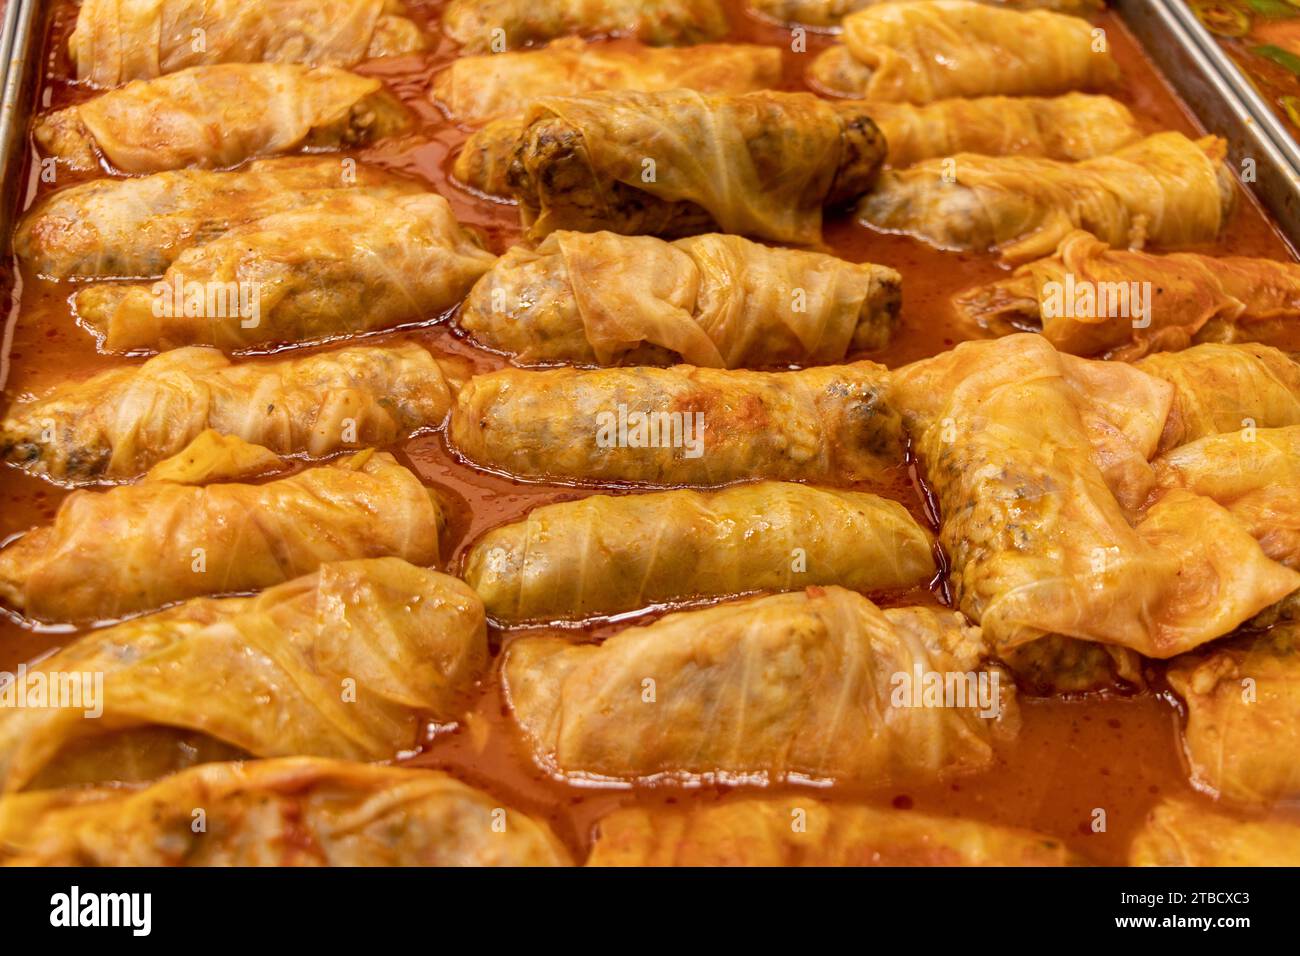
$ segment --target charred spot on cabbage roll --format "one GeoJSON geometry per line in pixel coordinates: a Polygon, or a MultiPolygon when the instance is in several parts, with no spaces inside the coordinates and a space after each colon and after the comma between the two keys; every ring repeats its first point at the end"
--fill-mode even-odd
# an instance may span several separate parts
{"type": "Polygon", "coordinates": [[[101,178],[60,190],[39,201],[23,218],[14,236],[14,252],[38,274],[51,279],[90,278],[144,278],[160,276],[181,253],[248,222],[301,207],[342,192],[392,199],[424,191],[420,184],[378,168],[337,158],[288,157],[256,161],[236,171],[178,170],[127,179],[101,178]]]}
{"type": "Polygon", "coordinates": [[[481,595],[491,617],[502,622],[562,620],[615,614],[669,601],[833,584],[865,592],[924,585],[934,574],[933,539],[900,504],[871,494],[815,488],[793,483],[759,482],[708,493],[684,490],[614,497],[599,495],[533,509],[525,520],[488,531],[467,554],[463,577],[481,595]]]}
{"type": "Polygon", "coordinates": [[[408,109],[377,80],[332,67],[311,68],[290,64],[229,64],[197,67],[153,79],[133,81],[126,86],[38,119],[32,134],[43,152],[78,170],[98,169],[101,157],[114,168],[125,173],[149,173],[188,167],[212,168],[231,167],[252,158],[303,150],[331,150],[366,144],[407,131],[412,122],[408,109]]]}
{"type": "Polygon", "coordinates": [[[158,464],[142,482],[102,491],[78,491],[63,500],[53,524],[37,527],[0,550],[0,599],[34,620],[88,622],[116,618],[202,595],[259,590],[305,574],[330,561],[395,556],[420,565],[434,565],[439,559],[439,535],[446,521],[436,497],[389,454],[370,450],[264,483],[191,484],[164,476],[193,468],[188,451],[158,464]]]}
{"type": "Polygon", "coordinates": [[[596,646],[549,637],[519,637],[507,647],[502,675],[505,697],[538,765],[561,778],[719,780],[834,779],[884,787],[940,779],[984,769],[993,763],[995,743],[1014,735],[1020,720],[1011,679],[996,666],[988,664],[980,634],[954,612],[920,607],[881,610],[864,597],[836,586],[770,596],[670,615],[648,626],[630,628],[596,646]],[[934,680],[925,675],[938,675],[939,694],[925,697],[934,680]]]}
{"type": "Polygon", "coordinates": [[[822,364],[842,361],[847,354],[884,347],[890,339],[901,302],[901,276],[884,266],[850,263],[821,253],[764,246],[736,236],[706,234],[670,243],[651,237],[561,231],[550,234],[535,248],[515,246],[476,284],[457,319],[479,344],[513,355],[519,364],[571,363],[587,365],[665,365],[683,361],[698,366],[727,368],[822,364]]]}
{"type": "Polygon", "coordinates": [[[727,371],[690,367],[526,371],[509,369],[473,377],[460,392],[449,425],[450,444],[477,465],[520,477],[596,483],[620,482],[656,486],[696,485],[715,486],[746,479],[765,478],[837,484],[859,481],[887,484],[896,481],[902,464],[901,419],[891,400],[889,372],[882,366],[866,361],[790,372],[727,371]]]}
{"type": "Polygon", "coordinates": [[[18,866],[571,866],[569,855],[546,826],[441,772],[304,757],[241,762],[213,764],[182,771],[146,787],[81,788],[12,795],[0,799],[0,864],[18,866]],[[193,808],[203,806],[208,827],[193,828],[193,808]]]}
{"type": "Polygon", "coordinates": [[[913,236],[937,248],[955,250],[996,250],[1006,262],[1019,262],[1051,254],[1070,233],[1082,228],[1112,246],[1140,248],[1147,242],[1166,249],[1212,242],[1223,228],[1235,198],[1235,183],[1223,160],[1227,143],[1212,136],[1194,142],[1178,132],[1164,131],[1111,154],[1073,163],[1027,156],[988,157],[971,154],[928,160],[908,169],[887,171],[858,207],[859,221],[879,230],[913,236]]]}
{"type": "Polygon", "coordinates": [[[939,99],[997,94],[1044,95],[1103,88],[1117,83],[1121,74],[1105,43],[1086,20],[1044,10],[1022,11],[961,0],[934,0],[923,3],[890,3],[873,5],[844,17],[842,42],[818,55],[806,74],[811,86],[832,95],[925,104],[939,99]]]}
{"type": "Polygon", "coordinates": [[[1056,866],[1082,863],[1060,840],[1027,830],[898,810],[796,797],[733,797],[692,809],[630,806],[612,812],[598,822],[588,866],[1056,866]]]}
{"type": "Polygon", "coordinates": [[[14,404],[0,423],[0,459],[59,483],[72,485],[138,476],[165,458],[178,453],[203,430],[211,428],[286,455],[320,457],[352,447],[389,444],[418,430],[439,427],[468,371],[465,362],[453,359],[435,359],[424,347],[411,343],[343,348],[286,360],[233,364],[216,349],[191,347],[164,352],[141,365],[113,368],[84,380],[61,383],[44,396],[14,404]]]}
{"type": "Polygon", "coordinates": [[[419,27],[406,16],[401,0],[83,0],[67,48],[76,68],[77,79],[104,88],[207,64],[273,62],[349,68],[366,59],[421,51],[426,45],[419,27]]]}
{"type": "Polygon", "coordinates": [[[303,343],[435,318],[457,304],[495,260],[474,235],[458,225],[446,200],[432,192],[387,198],[346,190],[326,190],[317,201],[248,222],[181,253],[158,282],[150,284],[111,283],[86,287],[75,294],[73,307],[81,323],[98,337],[101,349],[111,352],[157,351],[189,345],[214,345],[230,351],[275,343],[303,343]]]}
{"type": "Polygon", "coordinates": [[[566,0],[451,0],[442,14],[443,30],[469,53],[500,52],[506,49],[573,34],[588,36],[626,36],[654,46],[690,45],[720,39],[730,28],[720,0],[585,0],[579,5],[566,0]]]}
{"type": "Polygon", "coordinates": [[[822,208],[845,203],[861,195],[873,184],[885,154],[885,142],[866,109],[857,104],[832,104],[807,94],[762,92],[733,96],[679,90],[656,93],[614,92],[537,99],[530,108],[506,178],[520,202],[522,221],[535,239],[559,229],[673,236],[720,231],[800,245],[820,244],[822,208]]]}
{"type": "Polygon", "coordinates": [[[246,598],[194,599],[165,611],[90,632],[26,670],[21,679],[58,688],[44,706],[0,707],[0,792],[115,781],[136,771],[152,777],[193,763],[195,742],[213,741],[253,757],[308,755],[364,760],[388,759],[415,744],[427,719],[452,720],[465,705],[465,694],[488,663],[483,602],[461,581],[393,558],[326,563],[317,571],[246,598]],[[181,735],[159,741],[158,731],[171,729],[181,735]]]}

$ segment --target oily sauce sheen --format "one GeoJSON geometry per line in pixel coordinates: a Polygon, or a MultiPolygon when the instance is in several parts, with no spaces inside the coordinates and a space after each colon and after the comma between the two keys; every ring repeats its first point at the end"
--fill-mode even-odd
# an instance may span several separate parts
{"type": "MultiPolygon", "coordinates": [[[[1153,664],[1147,692],[1098,694],[1072,699],[1024,699],[1022,732],[985,773],[921,789],[871,791],[840,786],[804,791],[820,799],[845,799],[1032,828],[1058,837],[1083,856],[1101,864],[1122,864],[1129,840],[1158,798],[1191,793],[1179,751],[1179,708],[1153,664]],[[1093,832],[1094,809],[1105,809],[1106,832],[1093,832]]],[[[512,727],[495,668],[483,681],[464,721],[432,728],[407,758],[412,765],[441,768],[498,796],[502,801],[548,821],[580,860],[586,856],[594,821],[619,805],[634,801],[685,805],[716,800],[731,788],[712,784],[598,788],[559,783],[538,769],[512,727]]],[[[478,197],[451,182],[454,154],[469,132],[454,125],[426,97],[433,74],[457,55],[455,45],[439,37],[437,0],[406,0],[412,17],[425,23],[436,48],[424,55],[371,62],[357,71],[381,77],[417,113],[422,125],[414,134],[353,153],[358,159],[419,176],[450,201],[459,221],[478,230],[493,253],[503,253],[521,235],[515,206],[478,197]]],[[[842,212],[827,218],[826,242],[840,258],[891,265],[904,276],[904,301],[899,332],[887,350],[867,356],[892,367],[946,350],[964,337],[950,318],[947,301],[954,291],[995,278],[1003,269],[988,255],[937,252],[909,238],[874,234],[842,212]]],[[[0,408],[64,380],[143,359],[97,354],[93,336],[75,324],[68,300],[74,287],[20,274],[10,258],[15,301],[0,338],[0,408]]],[[[455,574],[469,545],[489,528],[522,518],[532,507],[593,493],[573,486],[518,482],[468,466],[449,451],[440,433],[412,439],[390,450],[452,502],[443,569],[455,574]]],[[[1146,59],[1116,14],[1099,17],[1126,78],[1122,89],[1113,92],[1137,114],[1146,130],[1202,131],[1146,59]]],[[[14,468],[0,468],[0,541],[52,519],[66,490],[14,468]]],[[[77,16],[72,0],[55,0],[46,25],[46,68],[36,110],[56,109],[89,97],[89,92],[73,85],[65,43],[77,16]]],[[[1292,251],[1244,189],[1228,228],[1209,253],[1293,259],[1292,251]]],[[[792,53],[789,32],[762,21],[731,2],[732,41],[771,44],[784,50],[784,89],[803,90],[802,71],[831,38],[809,31],[806,53],[792,53]]],[[[0,615],[0,671],[45,654],[76,637],[68,628],[35,628],[0,615]]],[[[415,328],[355,339],[414,337],[437,351],[468,357],[480,372],[504,366],[505,358],[472,347],[448,327],[444,315],[415,328]]],[[[870,489],[897,499],[934,528],[925,489],[909,466],[887,487],[870,489]]],[[[566,631],[575,640],[602,638],[631,623],[644,623],[668,610],[663,608],[566,631]]],[[[944,603],[947,588],[938,581],[932,589],[870,595],[882,605],[944,603]]],[[[48,189],[28,156],[24,208],[48,189]]],[[[491,631],[495,651],[532,628],[491,631]]],[[[58,188],[79,178],[60,169],[58,188]]]]}

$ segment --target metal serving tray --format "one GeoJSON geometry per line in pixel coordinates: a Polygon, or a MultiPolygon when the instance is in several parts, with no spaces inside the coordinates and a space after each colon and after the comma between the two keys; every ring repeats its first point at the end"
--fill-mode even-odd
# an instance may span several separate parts
{"type": "MultiPolygon", "coordinates": [[[[1111,6],[1120,14],[1159,70],[1207,129],[1229,141],[1229,156],[1240,179],[1249,159],[1256,181],[1245,183],[1273,215],[1283,233],[1300,249],[1300,148],[1247,80],[1241,75],[1182,0],[1111,0],[1111,6]]],[[[29,188],[27,172],[30,149],[26,135],[35,107],[41,78],[48,6],[40,0],[7,0],[0,29],[0,63],[4,66],[3,90],[0,94],[0,234],[6,247],[29,188]]],[[[11,255],[0,256],[0,297],[11,298],[17,277],[11,255]]],[[[7,335],[0,338],[0,388],[5,380],[7,335]]],[[[11,309],[7,326],[14,320],[11,309]]]]}
{"type": "Polygon", "coordinates": [[[1240,180],[1246,168],[1252,169],[1255,181],[1245,183],[1272,215],[1293,246],[1300,247],[1300,149],[1273,112],[1182,0],[1112,0],[1112,6],[1119,12],[1153,62],[1208,131],[1228,140],[1229,158],[1240,180]]]}

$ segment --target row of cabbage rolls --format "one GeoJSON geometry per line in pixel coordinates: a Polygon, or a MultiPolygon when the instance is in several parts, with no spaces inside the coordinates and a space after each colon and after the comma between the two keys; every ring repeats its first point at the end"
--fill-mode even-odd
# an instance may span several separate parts
{"type": "MultiPolygon", "coordinates": [[[[482,681],[499,681],[516,735],[537,764],[562,782],[825,781],[875,788],[921,785],[986,771],[1019,731],[1018,696],[1143,684],[1145,659],[1162,659],[1190,715],[1183,738],[1196,786],[1220,795],[1230,813],[1175,799],[1159,805],[1131,849],[1134,863],[1295,861],[1300,828],[1248,814],[1300,796],[1300,683],[1289,623],[1300,582],[1300,529],[1287,531],[1300,483],[1300,367],[1261,340],[1283,332],[1299,274],[1288,264],[1171,253],[1217,237],[1234,196],[1220,141],[1145,131],[1106,91],[1120,72],[1089,23],[1032,3],[785,4],[781,19],[843,21],[842,41],[811,62],[808,84],[837,100],[781,91],[777,51],[717,42],[707,2],[449,3],[442,26],[466,51],[434,80],[430,94],[455,123],[480,127],[456,162],[466,185],[515,196],[528,237],[498,259],[420,182],[326,152],[410,133],[409,106],[349,68],[370,57],[416,53],[430,41],[397,5],[366,0],[296,0],[301,41],[278,44],[265,4],[86,0],[69,46],[79,77],[106,91],[37,121],[36,143],[57,161],[139,175],[95,179],[48,195],[21,222],[14,250],[34,274],[72,284],[76,316],[107,352],[160,353],[17,401],[0,422],[0,453],[8,464],[73,488],[53,520],[0,548],[0,600],[28,620],[96,627],[30,669],[33,674],[104,673],[104,712],[0,708],[0,861],[24,863],[576,863],[547,826],[440,772],[374,765],[410,750],[428,721],[459,721],[482,681]],[[822,250],[821,210],[854,202],[865,224],[1027,263],[1004,280],[957,297],[973,329],[1001,334],[896,370],[848,357],[886,345],[897,321],[902,278],[886,267],[842,261],[822,250]],[[475,540],[454,576],[437,572],[451,502],[381,448],[438,429],[467,464],[517,478],[636,491],[544,506],[475,540]],[[1085,267],[1161,278],[1153,322],[1059,323],[1039,315],[1040,282],[1085,267]],[[448,313],[473,341],[515,363],[484,375],[415,341],[384,339],[259,360],[236,353],[423,322],[448,313]],[[492,662],[486,626],[582,621],[737,596],[585,644],[552,635],[519,636],[492,662]],[[983,672],[1003,678],[990,708],[897,707],[894,674],[983,672]],[[879,607],[865,595],[923,587],[939,573],[936,544],[946,553],[957,607],[879,607]],[[940,505],[938,537],[883,491],[906,483],[909,448],[940,505]],[[257,287],[255,317],[184,297],[183,289],[257,287]],[[157,310],[158,288],[178,290],[179,309],[157,310]],[[617,442],[593,425],[618,408],[617,442]],[[1259,701],[1242,704],[1242,677],[1259,681],[1259,701]],[[189,815],[200,804],[215,824],[196,833],[189,815]],[[204,52],[170,40],[207,30],[204,52]],[[636,38],[603,45],[582,38],[610,31],[636,38]]],[[[1080,863],[1059,839],[1024,830],[751,789],[709,805],[619,809],[598,824],[591,863],[1080,863]]]]}

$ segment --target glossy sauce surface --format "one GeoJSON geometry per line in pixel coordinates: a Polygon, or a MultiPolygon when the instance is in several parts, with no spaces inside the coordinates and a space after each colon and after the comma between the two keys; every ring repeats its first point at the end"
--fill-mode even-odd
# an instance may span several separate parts
{"type": "MultiPolygon", "coordinates": [[[[838,786],[812,792],[818,799],[849,799],[1030,827],[1059,837],[1095,863],[1122,863],[1130,837],[1158,798],[1189,791],[1178,743],[1179,711],[1154,667],[1150,691],[1023,702],[1023,730],[987,773],[921,789],[864,791],[838,786]],[[1094,833],[1092,824],[1097,807],[1106,810],[1106,830],[1094,833]]],[[[676,803],[714,800],[729,788],[669,786],[599,789],[556,782],[535,766],[511,725],[494,668],[462,723],[432,730],[410,762],[447,770],[550,822],[581,860],[595,819],[628,800],[676,803]]],[[[842,212],[827,219],[826,242],[843,258],[891,265],[904,275],[904,303],[899,333],[886,351],[868,356],[893,367],[944,350],[966,336],[951,320],[947,302],[951,293],[1004,272],[989,255],[940,253],[908,238],[874,234],[842,212]]],[[[461,222],[478,229],[493,252],[501,253],[520,235],[514,206],[477,197],[450,182],[454,153],[469,133],[452,125],[426,97],[432,74],[456,55],[455,46],[443,39],[428,55],[368,63],[358,71],[380,76],[418,113],[423,125],[413,136],[354,153],[359,159],[418,175],[450,200],[461,222]]],[[[99,355],[89,333],[75,324],[68,301],[74,287],[19,274],[0,354],[0,408],[59,382],[141,358],[99,355]]],[[[456,574],[466,548],[487,529],[519,518],[537,505],[589,495],[592,489],[518,482],[471,468],[448,451],[441,434],[425,434],[392,449],[430,484],[457,502],[444,543],[445,569],[456,574]]],[[[1100,18],[1127,79],[1119,93],[1150,131],[1170,128],[1198,134],[1190,115],[1151,68],[1114,13],[1100,18]]],[[[0,468],[0,541],[51,519],[67,491],[13,468],[0,468]]],[[[1244,191],[1221,241],[1203,252],[1293,259],[1292,251],[1244,191]]],[[[72,2],[52,4],[47,38],[47,72],[38,110],[62,107],[89,95],[68,82],[70,67],[64,49],[76,15],[72,2]]],[[[732,4],[733,40],[777,45],[784,50],[786,88],[802,89],[800,74],[831,38],[809,33],[806,52],[792,53],[789,31],[760,22],[732,4]]],[[[37,629],[0,616],[0,670],[64,645],[74,634],[56,629],[37,629]]],[[[429,325],[392,334],[415,337],[435,350],[469,357],[480,372],[505,365],[504,358],[475,349],[433,316],[429,325]]],[[[900,470],[892,487],[871,489],[894,496],[924,520],[923,490],[912,473],[900,470]]],[[[663,613],[660,609],[622,621],[568,629],[573,639],[596,639],[663,613]]],[[[945,589],[932,589],[871,596],[883,605],[941,603],[945,589]]],[[[438,3],[407,0],[412,13],[437,38],[438,3]]],[[[29,161],[27,205],[51,186],[39,182],[29,161]]],[[[524,630],[491,633],[498,650],[524,630]]],[[[57,188],[76,181],[61,172],[57,188]]]]}

